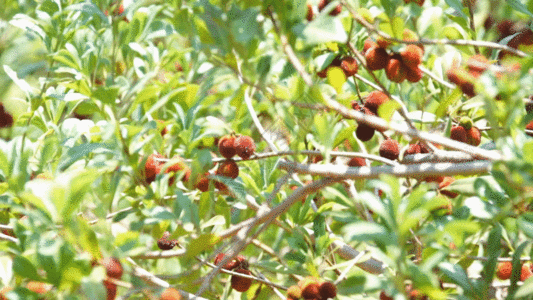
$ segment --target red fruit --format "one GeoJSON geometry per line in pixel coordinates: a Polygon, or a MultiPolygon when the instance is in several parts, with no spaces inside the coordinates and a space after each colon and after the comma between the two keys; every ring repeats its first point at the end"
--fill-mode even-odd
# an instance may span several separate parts
{"type": "Polygon", "coordinates": [[[313,20],[314,16],[314,14],[313,9],[311,4],[307,4],[307,11],[306,18],[309,22],[313,20]]]}
{"type": "MultiPolygon", "coordinates": [[[[527,130],[533,130],[533,121],[532,121],[528,123],[525,128],[527,130]]],[[[526,132],[527,135],[532,136],[533,136],[533,133],[528,133],[526,132]]]]}
{"type": "Polygon", "coordinates": [[[531,270],[531,264],[529,263],[524,263],[521,268],[521,270],[520,281],[524,281],[533,275],[532,271],[531,270]]]}
{"type": "Polygon", "coordinates": [[[103,283],[107,291],[107,293],[106,300],[113,300],[116,298],[117,290],[117,285],[107,280],[104,280],[103,283]]]}
{"type": "Polygon", "coordinates": [[[382,142],[379,149],[379,153],[381,157],[387,158],[391,160],[395,160],[398,159],[399,155],[399,145],[397,141],[392,139],[387,139],[382,142]]]}
{"type": "Polygon", "coordinates": [[[500,34],[500,38],[502,38],[506,37],[515,33],[514,29],[513,31],[514,22],[510,20],[506,19],[508,20],[503,20],[498,23],[497,25],[497,29],[500,34]]]}
{"type": "Polygon", "coordinates": [[[215,173],[217,175],[228,177],[234,179],[238,177],[239,173],[239,169],[237,164],[233,160],[229,159],[220,163],[220,164],[215,173]]]}
{"type": "Polygon", "coordinates": [[[173,288],[168,288],[161,294],[160,299],[161,300],[181,300],[182,298],[182,297],[179,291],[173,288]]]}
{"type": "MultiPolygon", "coordinates": [[[[231,287],[236,290],[240,292],[244,292],[248,290],[250,287],[252,283],[252,279],[234,275],[232,275],[231,282],[231,287]]],[[[245,275],[251,275],[251,271],[244,269],[238,269],[234,271],[245,275]]]]}
{"type": "Polygon", "coordinates": [[[322,299],[324,299],[335,298],[337,293],[336,287],[333,283],[329,282],[325,281],[327,282],[323,282],[319,287],[319,292],[322,299]]]}
{"type": "Polygon", "coordinates": [[[205,175],[200,175],[197,180],[195,187],[196,188],[201,191],[203,192],[207,192],[209,189],[209,179],[206,177],[210,174],[208,173],[203,174],[205,175]]]}
{"type": "Polygon", "coordinates": [[[218,147],[220,154],[224,157],[228,159],[232,158],[236,153],[235,141],[235,137],[232,135],[226,135],[221,138],[218,143],[218,147]]]}
{"type": "Polygon", "coordinates": [[[386,67],[385,68],[386,75],[388,79],[394,82],[399,83],[403,82],[406,78],[406,68],[401,59],[400,55],[395,54],[390,57],[390,58],[386,67]]]}
{"type": "Polygon", "coordinates": [[[0,128],[5,128],[12,127],[13,123],[13,118],[10,113],[7,112],[4,107],[2,103],[0,103],[0,128]]]}
{"type": "Polygon", "coordinates": [[[364,142],[368,141],[374,136],[375,130],[375,129],[365,124],[359,124],[356,130],[356,137],[360,140],[364,142]]]}
{"type": "Polygon", "coordinates": [[[412,155],[421,153],[421,148],[419,144],[417,143],[415,144],[410,144],[408,148],[404,153],[404,156],[408,155],[412,155]]]}
{"type": "Polygon", "coordinates": [[[328,68],[327,67],[323,69],[323,70],[316,73],[320,78],[326,78],[327,76],[327,72],[328,68]]]}
{"type": "Polygon", "coordinates": [[[480,130],[476,127],[471,127],[470,130],[466,130],[467,143],[473,146],[477,146],[480,144],[481,140],[481,134],[480,130]]]}
{"type": "Polygon", "coordinates": [[[243,159],[248,159],[254,154],[256,147],[256,146],[252,138],[248,136],[240,136],[235,139],[235,143],[234,143],[237,155],[241,157],[243,159]]]}
{"type": "Polygon", "coordinates": [[[366,160],[364,158],[360,157],[352,157],[347,164],[348,166],[353,167],[357,167],[366,166],[366,160]]]}
{"type": "Polygon", "coordinates": [[[421,48],[416,45],[410,44],[406,46],[404,50],[400,53],[401,59],[405,65],[411,68],[417,68],[419,64],[420,64],[422,60],[423,52],[421,48]]]}
{"type": "Polygon", "coordinates": [[[473,75],[468,73],[465,69],[457,67],[453,67],[448,70],[446,74],[449,80],[454,83],[461,88],[462,92],[468,96],[472,97],[476,95],[472,81],[475,79],[473,75]]]}
{"type": "Polygon", "coordinates": [[[157,242],[158,248],[162,250],[169,250],[175,247],[175,240],[171,240],[167,239],[170,237],[170,232],[166,231],[163,235],[157,242]]]}
{"type": "Polygon", "coordinates": [[[451,129],[451,131],[450,138],[457,141],[465,143],[467,142],[467,134],[465,129],[461,126],[453,126],[451,129]]]}
{"type": "Polygon", "coordinates": [[[496,275],[500,280],[505,280],[510,278],[512,273],[512,262],[510,261],[507,261],[503,262],[499,262],[497,266],[496,275]]]}
{"type": "Polygon", "coordinates": [[[472,73],[472,72],[479,75],[485,71],[489,68],[489,62],[487,58],[482,55],[478,54],[471,57],[467,60],[467,70],[472,73]]]}
{"type": "Polygon", "coordinates": [[[102,264],[105,267],[107,276],[112,277],[110,278],[120,279],[123,274],[123,268],[120,262],[117,258],[113,257],[108,257],[103,259],[102,264]]]}
{"type": "Polygon", "coordinates": [[[448,177],[444,177],[442,181],[439,183],[439,187],[438,188],[441,194],[442,194],[451,198],[454,198],[458,196],[459,195],[455,192],[448,191],[446,190],[441,190],[444,188],[448,186],[456,180],[452,177],[446,176],[448,177]]]}
{"type": "Polygon", "coordinates": [[[303,287],[302,292],[302,297],[305,299],[320,299],[320,295],[319,286],[317,283],[309,283],[303,287]]]}
{"type": "MultiPolygon", "coordinates": [[[[339,15],[342,10],[342,6],[343,5],[339,4],[331,11],[330,11],[329,15],[334,16],[339,15]]],[[[330,0],[321,0],[318,5],[319,12],[320,11],[321,11],[332,1],[330,0]]]]}
{"type": "Polygon", "coordinates": [[[363,53],[364,55],[367,51],[369,49],[373,47],[375,48],[379,48],[378,44],[371,39],[372,38],[367,38],[364,43],[363,49],[363,53]]]}
{"type": "Polygon", "coordinates": [[[381,291],[379,298],[381,300],[394,300],[393,297],[389,296],[383,291],[381,291]]]}
{"type": "Polygon", "coordinates": [[[172,159],[178,159],[180,160],[176,163],[168,167],[165,172],[166,173],[174,172],[174,175],[169,179],[168,183],[169,185],[173,185],[175,181],[176,175],[177,174],[183,171],[184,173],[183,178],[182,176],[182,181],[186,182],[189,180],[191,172],[190,168],[186,165],[184,161],[182,161],[181,157],[175,157],[172,159]]]}
{"type": "Polygon", "coordinates": [[[419,290],[413,289],[415,290],[410,291],[409,294],[409,300],[427,300],[428,298],[427,296],[422,294],[419,290]]]}
{"type": "Polygon", "coordinates": [[[159,154],[151,154],[146,161],[145,166],[145,180],[148,184],[154,181],[156,177],[156,175],[160,173],[161,169],[161,166],[165,163],[156,159],[162,159],[166,158],[163,155],[159,154]]]}
{"type": "Polygon", "coordinates": [[[43,282],[31,281],[27,283],[26,288],[29,290],[39,294],[45,294],[49,291],[51,290],[52,286],[49,284],[43,282]]]}
{"type": "Polygon", "coordinates": [[[345,57],[341,62],[341,68],[343,71],[346,77],[348,77],[352,76],[356,74],[358,70],[358,65],[356,59],[352,57],[345,57]]]}
{"type": "Polygon", "coordinates": [[[365,57],[367,65],[367,68],[372,71],[383,69],[387,66],[390,58],[385,49],[380,47],[372,47],[365,52],[365,57]]]}
{"type": "Polygon", "coordinates": [[[376,41],[379,47],[384,49],[388,48],[391,44],[391,41],[388,40],[380,36],[379,36],[376,41]]]}
{"type": "Polygon", "coordinates": [[[423,72],[422,71],[419,67],[414,68],[407,67],[405,70],[406,79],[410,82],[414,83],[420,81],[423,76],[423,72]]]}
{"type": "Polygon", "coordinates": [[[374,91],[370,93],[369,93],[365,100],[364,108],[365,107],[372,113],[377,115],[379,107],[380,106],[384,103],[390,100],[388,96],[384,93],[380,91],[374,91]]]}

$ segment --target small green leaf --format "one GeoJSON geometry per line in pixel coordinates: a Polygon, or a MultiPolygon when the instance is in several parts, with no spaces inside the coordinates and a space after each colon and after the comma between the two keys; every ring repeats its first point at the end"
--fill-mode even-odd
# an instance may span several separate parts
{"type": "Polygon", "coordinates": [[[517,226],[518,224],[519,229],[523,231],[525,235],[526,235],[530,238],[533,238],[533,213],[527,213],[520,216],[517,221],[517,226]]]}
{"type": "Polygon", "coordinates": [[[525,5],[518,0],[506,0],[506,1],[512,8],[533,18],[533,15],[528,9],[525,5]]]}
{"type": "Polygon", "coordinates": [[[398,102],[394,101],[388,101],[379,106],[378,111],[378,115],[389,123],[394,113],[395,112],[401,108],[401,106],[398,102]]]}
{"type": "Polygon", "coordinates": [[[24,278],[28,278],[29,279],[38,281],[42,280],[39,275],[38,276],[37,270],[33,264],[25,257],[19,255],[14,258],[13,263],[13,267],[14,273],[24,278]]]}
{"type": "Polygon", "coordinates": [[[213,234],[203,234],[198,237],[190,242],[187,248],[187,251],[184,257],[189,259],[194,257],[204,251],[209,249],[213,249],[216,244],[220,241],[219,237],[213,234]]]}
{"type": "Polygon", "coordinates": [[[344,73],[341,68],[337,67],[332,67],[327,69],[327,78],[328,84],[329,84],[334,87],[337,92],[339,95],[342,91],[342,87],[343,85],[346,81],[346,77],[344,73]]]}

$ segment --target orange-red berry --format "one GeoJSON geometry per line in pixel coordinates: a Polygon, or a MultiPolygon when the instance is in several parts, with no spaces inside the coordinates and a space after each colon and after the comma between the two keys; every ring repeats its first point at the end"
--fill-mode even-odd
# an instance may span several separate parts
{"type": "Polygon", "coordinates": [[[417,68],[420,64],[422,61],[423,52],[421,48],[416,45],[410,44],[406,46],[404,50],[400,53],[401,59],[405,65],[411,68],[417,68]]]}
{"type": "Polygon", "coordinates": [[[352,76],[356,74],[358,70],[358,65],[356,59],[352,57],[346,57],[342,59],[341,64],[341,68],[343,71],[346,77],[348,77],[352,76]]]}
{"type": "Polygon", "coordinates": [[[335,285],[333,283],[325,281],[319,287],[319,292],[322,299],[324,299],[335,298],[337,294],[337,289],[335,285]]]}
{"type": "Polygon", "coordinates": [[[232,135],[228,135],[221,137],[218,143],[218,147],[220,154],[224,157],[228,159],[232,158],[236,153],[235,141],[235,137],[232,135]]]}
{"type": "MultiPolygon", "coordinates": [[[[334,16],[339,15],[342,10],[342,6],[343,5],[339,4],[331,11],[330,11],[329,15],[334,16]]],[[[318,5],[319,12],[320,11],[321,11],[332,1],[330,0],[321,0],[318,5]]]]}
{"type": "Polygon", "coordinates": [[[168,250],[172,249],[176,245],[174,240],[170,240],[168,239],[170,236],[170,232],[166,231],[163,235],[157,242],[158,248],[162,250],[168,250]]]}
{"type": "Polygon", "coordinates": [[[467,143],[473,146],[478,146],[481,142],[481,134],[480,129],[474,126],[467,130],[466,131],[467,143]]]}
{"type": "Polygon", "coordinates": [[[0,103],[0,128],[5,128],[12,127],[14,121],[12,115],[8,112],[5,109],[2,103],[0,103]]]}
{"type": "Polygon", "coordinates": [[[507,261],[503,262],[499,262],[497,266],[496,275],[500,280],[505,280],[510,278],[512,273],[512,262],[510,261],[507,261]]]}
{"type": "Polygon", "coordinates": [[[162,159],[166,158],[163,155],[159,154],[151,154],[146,161],[145,166],[145,180],[148,184],[154,181],[156,177],[156,175],[160,173],[162,165],[165,163],[157,159],[162,159]]]}
{"type": "Polygon", "coordinates": [[[366,96],[364,107],[366,107],[372,113],[377,115],[379,107],[384,103],[390,100],[388,96],[384,93],[380,91],[373,91],[366,96]]]}
{"type": "Polygon", "coordinates": [[[533,275],[532,271],[531,270],[531,264],[529,263],[524,263],[521,268],[521,270],[520,281],[524,281],[533,275]]]}
{"type": "Polygon", "coordinates": [[[123,268],[120,262],[117,258],[113,257],[107,257],[103,259],[102,264],[105,267],[107,276],[111,277],[112,278],[119,279],[122,277],[123,273],[123,268]]]}
{"type": "Polygon", "coordinates": [[[441,194],[445,195],[451,198],[454,198],[458,196],[459,195],[455,192],[448,191],[446,190],[441,190],[444,188],[448,186],[456,180],[452,177],[447,176],[443,178],[443,180],[439,183],[439,187],[438,188],[441,194]]]}
{"type": "Polygon", "coordinates": [[[379,45],[370,38],[367,38],[364,43],[363,48],[363,53],[364,55],[367,51],[369,49],[373,47],[375,48],[379,48],[379,45]]]}
{"type": "Polygon", "coordinates": [[[451,129],[450,138],[457,141],[465,143],[467,142],[467,134],[465,129],[461,126],[453,126],[451,129]]]}
{"type": "Polygon", "coordinates": [[[309,22],[313,20],[314,16],[314,14],[313,9],[311,4],[307,4],[307,11],[306,18],[309,22]]]}
{"type": "Polygon", "coordinates": [[[173,288],[168,288],[161,294],[160,299],[161,300],[181,300],[182,298],[182,297],[179,291],[173,288]]]}
{"type": "Polygon", "coordinates": [[[203,174],[205,175],[200,175],[197,180],[195,187],[196,188],[201,191],[203,192],[207,192],[209,189],[209,180],[207,176],[210,174],[208,173],[203,174]]]}
{"type": "Polygon", "coordinates": [[[395,160],[398,159],[399,155],[399,145],[397,141],[392,139],[386,139],[380,144],[379,151],[380,156],[387,158],[391,160],[395,160]]]}
{"type": "Polygon", "coordinates": [[[351,167],[357,167],[366,166],[366,160],[364,158],[360,157],[353,157],[348,161],[347,165],[351,167]]]}
{"type": "Polygon", "coordinates": [[[229,159],[220,163],[219,167],[217,169],[215,174],[218,175],[227,177],[232,178],[234,179],[238,177],[239,173],[239,169],[237,164],[233,160],[229,159]]]}
{"type": "Polygon", "coordinates": [[[252,138],[248,136],[240,136],[235,139],[235,147],[237,155],[243,159],[249,159],[255,152],[256,146],[252,138]]]}
{"type": "Polygon", "coordinates": [[[370,47],[365,53],[365,57],[367,65],[367,68],[372,71],[383,69],[388,65],[390,57],[389,56],[385,49],[380,47],[370,47]]]}
{"type": "Polygon", "coordinates": [[[418,67],[413,68],[407,67],[405,70],[406,79],[410,82],[414,83],[419,81],[422,79],[423,75],[423,74],[422,70],[418,67]]]}
{"type": "Polygon", "coordinates": [[[390,58],[386,67],[385,68],[386,75],[388,79],[394,82],[399,83],[403,82],[406,78],[406,68],[401,59],[400,55],[395,54],[390,57],[390,58]]]}

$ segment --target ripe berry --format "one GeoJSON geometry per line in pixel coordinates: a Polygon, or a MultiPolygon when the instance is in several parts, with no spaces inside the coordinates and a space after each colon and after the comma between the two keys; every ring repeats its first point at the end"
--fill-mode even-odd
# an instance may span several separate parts
{"type": "Polygon", "coordinates": [[[319,283],[309,283],[303,287],[302,292],[302,297],[305,299],[320,299],[319,283]]]}
{"type": "Polygon", "coordinates": [[[182,297],[179,291],[173,288],[168,288],[161,294],[160,299],[161,300],[181,300],[182,298],[182,297]]]}
{"type": "Polygon", "coordinates": [[[379,152],[380,156],[387,158],[391,160],[395,160],[398,159],[399,155],[399,145],[397,141],[392,139],[387,139],[382,142],[379,148],[379,152]]]}
{"type": "Polygon", "coordinates": [[[413,68],[407,67],[405,70],[406,79],[410,82],[414,83],[420,81],[423,76],[423,74],[422,70],[418,67],[413,68]]]}
{"type": "Polygon", "coordinates": [[[474,86],[472,82],[475,78],[464,69],[457,67],[451,67],[446,73],[448,79],[459,86],[463,93],[470,97],[472,97],[476,95],[474,88],[474,86]]]}
{"type": "Polygon", "coordinates": [[[371,39],[372,38],[367,38],[364,43],[363,49],[363,53],[364,55],[367,51],[369,49],[373,47],[375,48],[379,48],[378,44],[371,39]]]}
{"type": "Polygon", "coordinates": [[[515,32],[513,29],[514,22],[510,20],[506,19],[501,21],[497,24],[497,29],[500,34],[500,38],[503,38],[511,35],[515,33],[515,32]]]}
{"type": "MultiPolygon", "coordinates": [[[[342,9],[342,5],[340,4],[339,4],[331,11],[330,11],[329,15],[334,16],[339,15],[342,9]]],[[[320,11],[321,11],[332,1],[330,0],[321,0],[318,5],[319,12],[320,11]]]]}
{"type": "Polygon", "coordinates": [[[357,167],[366,166],[366,160],[364,158],[360,157],[353,157],[348,161],[347,165],[351,167],[357,167]]]}
{"type": "Polygon", "coordinates": [[[408,293],[409,295],[409,300],[427,300],[428,298],[427,296],[422,294],[419,290],[415,289],[408,293]]]}
{"type": "Polygon", "coordinates": [[[406,78],[406,68],[401,59],[400,55],[395,54],[390,57],[390,58],[386,67],[385,68],[386,75],[388,79],[394,82],[399,83],[403,82],[406,78]]]}
{"type": "Polygon", "coordinates": [[[379,47],[384,49],[388,48],[391,44],[391,41],[388,40],[380,36],[379,36],[376,41],[379,47]]]}
{"type": "MultiPolygon", "coordinates": [[[[252,279],[239,276],[233,275],[231,279],[231,287],[236,290],[240,292],[244,292],[248,290],[250,287],[252,283],[252,279]]],[[[251,275],[251,271],[244,269],[238,269],[234,271],[236,272],[247,275],[251,275]]]]}
{"type": "MultiPolygon", "coordinates": [[[[184,172],[182,179],[185,183],[186,182],[188,181],[190,177],[191,171],[190,169],[180,157],[177,157],[179,160],[178,162],[168,167],[165,172],[166,173],[174,172],[174,175],[169,179],[168,183],[169,185],[173,185],[175,181],[176,175],[182,171],[184,172]]],[[[172,159],[176,159],[176,158],[175,156],[175,158],[172,159]]]]}
{"type": "Polygon", "coordinates": [[[524,263],[521,268],[521,270],[520,281],[524,281],[533,275],[532,271],[531,270],[531,264],[529,263],[524,263]]]}
{"type": "Polygon", "coordinates": [[[226,161],[221,162],[215,173],[217,175],[228,177],[234,179],[238,177],[239,173],[239,169],[237,164],[233,160],[229,159],[225,160],[226,161]]]}
{"type": "Polygon", "coordinates": [[[335,298],[337,293],[336,287],[333,283],[329,282],[325,281],[327,282],[323,282],[319,287],[319,292],[322,299],[335,298]]]}
{"type": "Polygon", "coordinates": [[[467,142],[467,134],[465,129],[461,126],[453,126],[451,129],[451,131],[450,138],[457,141],[465,143],[467,142]]]}
{"type": "Polygon", "coordinates": [[[208,173],[203,174],[205,175],[200,175],[197,180],[195,187],[196,188],[201,191],[203,192],[207,192],[209,189],[209,179],[206,177],[210,174],[208,173]]]}
{"type": "Polygon", "coordinates": [[[166,231],[163,235],[157,242],[159,249],[164,250],[169,250],[175,247],[175,240],[171,240],[167,239],[170,237],[170,232],[166,231]]]}
{"type": "Polygon", "coordinates": [[[380,47],[370,47],[365,53],[365,57],[367,65],[367,68],[372,71],[383,69],[387,66],[390,58],[385,49],[380,47]]]}
{"type": "Polygon", "coordinates": [[[372,113],[377,115],[378,113],[379,106],[380,106],[384,103],[390,100],[388,96],[384,93],[380,91],[374,91],[370,93],[366,96],[364,107],[368,108],[372,113]]]}
{"type": "Polygon", "coordinates": [[[342,59],[341,64],[341,68],[343,71],[346,77],[348,77],[352,76],[356,74],[358,70],[358,65],[356,59],[352,57],[346,57],[342,59]]]}
{"type": "Polygon", "coordinates": [[[496,272],[496,276],[501,280],[505,280],[510,278],[512,273],[512,262],[510,261],[504,261],[506,262],[502,262],[498,263],[496,272]]]}
{"type": "Polygon", "coordinates": [[[309,22],[313,20],[314,16],[314,14],[313,9],[311,4],[307,4],[307,11],[306,18],[309,22]]]}
{"type": "Polygon", "coordinates": [[[302,292],[300,287],[296,285],[292,285],[294,286],[290,286],[287,291],[287,297],[289,297],[293,299],[300,299],[302,295],[302,292]]]}
{"type": "Polygon", "coordinates": [[[417,143],[415,144],[410,144],[407,150],[405,150],[404,155],[404,156],[408,155],[412,155],[421,153],[421,149],[419,144],[417,143]]]}
{"type": "Polygon", "coordinates": [[[256,147],[256,146],[252,138],[248,136],[240,136],[235,139],[235,143],[234,143],[237,155],[243,159],[248,159],[254,154],[256,147]]]}
{"type": "Polygon", "coordinates": [[[102,264],[105,267],[107,276],[112,277],[110,278],[120,279],[122,276],[123,272],[123,268],[120,262],[117,258],[113,257],[108,257],[103,259],[102,264]]]}
{"type": "Polygon", "coordinates": [[[6,111],[2,103],[0,103],[0,128],[5,128],[12,127],[13,123],[13,118],[10,113],[6,111]]]}
{"type": "Polygon", "coordinates": [[[148,184],[154,181],[156,177],[156,175],[160,173],[161,169],[161,167],[164,163],[161,161],[156,160],[158,159],[162,159],[166,158],[163,155],[159,154],[151,154],[146,161],[145,166],[145,180],[148,184]]]}
{"type": "Polygon", "coordinates": [[[421,48],[416,45],[411,44],[406,46],[404,50],[400,53],[401,59],[405,65],[411,68],[417,68],[419,64],[420,64],[422,60],[423,52],[421,48]]]}
{"type": "Polygon", "coordinates": [[[103,283],[106,289],[107,293],[106,300],[113,300],[116,298],[117,290],[117,285],[107,280],[104,280],[103,283]]]}
{"type": "Polygon", "coordinates": [[[456,180],[452,177],[446,176],[448,177],[444,177],[442,181],[439,184],[438,188],[441,194],[445,195],[451,198],[454,198],[458,196],[459,195],[455,192],[448,191],[446,190],[441,190],[444,188],[448,186],[456,180]]]}
{"type": "Polygon", "coordinates": [[[368,141],[374,136],[375,130],[374,128],[369,126],[365,124],[359,124],[356,130],[356,137],[360,140],[364,142],[368,141]]]}
{"type": "Polygon", "coordinates": [[[228,159],[232,158],[236,153],[235,141],[235,137],[232,135],[226,135],[221,138],[218,143],[218,147],[220,154],[224,157],[228,159]]]}
{"type": "Polygon", "coordinates": [[[477,146],[480,144],[481,140],[481,134],[480,130],[476,127],[472,127],[468,130],[466,130],[467,143],[473,146],[477,146]]]}

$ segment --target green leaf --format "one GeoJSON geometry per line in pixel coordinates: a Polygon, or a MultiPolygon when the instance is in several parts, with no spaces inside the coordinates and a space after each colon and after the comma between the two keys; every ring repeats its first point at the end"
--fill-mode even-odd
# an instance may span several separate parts
{"type": "Polygon", "coordinates": [[[103,102],[104,103],[114,106],[118,95],[119,90],[118,87],[108,87],[102,86],[97,88],[95,92],[93,92],[92,96],[97,99],[103,102]]]}
{"type": "Polygon", "coordinates": [[[202,234],[197,238],[191,241],[190,242],[187,248],[187,251],[185,255],[185,259],[190,259],[196,256],[202,252],[206,250],[213,249],[216,244],[220,241],[219,237],[213,234],[202,234]]]}
{"type": "Polygon", "coordinates": [[[466,291],[470,291],[473,287],[472,283],[463,269],[458,265],[447,262],[443,262],[439,264],[439,269],[455,283],[462,287],[466,291]]]}
{"type": "Polygon", "coordinates": [[[341,68],[337,67],[332,67],[327,69],[327,78],[328,84],[329,84],[334,87],[339,95],[342,91],[342,87],[343,85],[346,81],[346,77],[344,73],[341,68]]]}
{"type": "Polygon", "coordinates": [[[448,112],[448,108],[458,100],[462,97],[462,92],[459,88],[455,88],[446,98],[441,101],[436,111],[435,110],[435,114],[437,118],[438,119],[442,118],[448,112]]]}
{"type": "Polygon", "coordinates": [[[395,112],[401,108],[401,106],[398,102],[394,101],[388,101],[379,106],[378,111],[378,115],[389,123],[394,113],[395,112]]]}
{"type": "Polygon", "coordinates": [[[352,224],[348,225],[343,228],[343,230],[348,238],[353,241],[372,241],[386,245],[393,244],[397,244],[397,238],[394,232],[390,232],[384,227],[376,223],[373,223],[362,221],[352,224]]]}
{"type": "Polygon", "coordinates": [[[464,12],[463,11],[464,6],[463,5],[461,1],[457,0],[445,0],[445,1],[450,7],[454,8],[459,15],[464,19],[466,19],[468,18],[464,12]]]}
{"type": "Polygon", "coordinates": [[[13,263],[13,269],[14,273],[24,278],[27,278],[33,280],[40,281],[42,280],[38,274],[37,271],[36,267],[25,257],[19,255],[14,258],[13,263]]]}
{"type": "MultiPolygon", "coordinates": [[[[67,202],[64,206],[61,213],[64,219],[68,219],[78,208],[85,194],[100,175],[99,171],[93,170],[87,170],[73,177],[70,181],[69,192],[67,202]]],[[[62,198],[61,201],[65,201],[62,198]]]]}
{"type": "Polygon", "coordinates": [[[63,171],[67,169],[71,165],[78,160],[94,152],[99,151],[106,153],[115,153],[109,149],[109,145],[101,143],[87,143],[89,144],[84,144],[73,147],[68,150],[66,155],[66,159],[62,161],[59,165],[59,169],[63,171]]]}
{"type": "Polygon", "coordinates": [[[34,92],[34,88],[30,86],[30,84],[23,79],[19,79],[17,73],[8,66],[4,64],[4,70],[6,73],[17,86],[25,93],[27,98],[29,99],[33,93],[34,92]]]}
{"type": "Polygon", "coordinates": [[[514,9],[529,16],[529,17],[533,17],[533,14],[529,11],[525,5],[518,0],[506,0],[507,3],[514,9]]]}
{"type": "Polygon", "coordinates": [[[385,12],[389,18],[390,19],[392,19],[395,13],[396,9],[399,5],[398,0],[381,0],[382,7],[385,9],[385,12]]]}
{"type": "Polygon", "coordinates": [[[392,25],[392,30],[395,38],[399,39],[403,39],[403,34],[405,22],[405,19],[397,16],[393,18],[391,23],[392,25]]]}
{"type": "Polygon", "coordinates": [[[524,232],[524,234],[530,238],[533,238],[533,213],[529,212],[522,215],[517,219],[517,224],[519,229],[524,232]]]}
{"type": "Polygon", "coordinates": [[[308,25],[303,31],[303,37],[306,44],[311,45],[319,44],[329,42],[339,42],[344,43],[348,38],[347,34],[343,26],[340,18],[333,18],[327,14],[319,14],[317,18],[308,24],[308,25]]]}
{"type": "Polygon", "coordinates": [[[80,68],[77,60],[72,53],[65,49],[61,49],[53,58],[54,60],[63,64],[68,67],[70,67],[76,70],[79,70],[80,68]]]}

